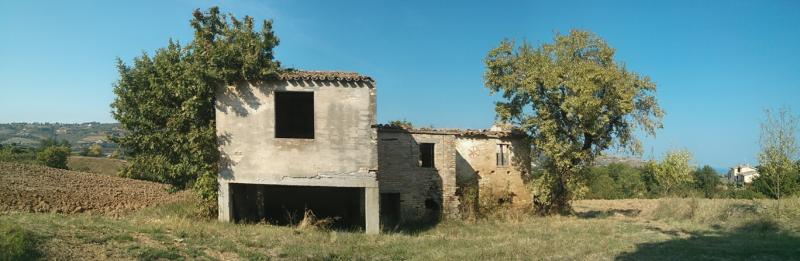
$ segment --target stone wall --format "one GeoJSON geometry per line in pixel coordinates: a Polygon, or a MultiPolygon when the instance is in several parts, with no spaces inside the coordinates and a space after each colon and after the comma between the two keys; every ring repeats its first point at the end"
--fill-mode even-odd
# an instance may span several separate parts
{"type": "Polygon", "coordinates": [[[463,136],[456,138],[456,147],[458,156],[457,167],[457,174],[460,188],[474,187],[478,189],[479,202],[500,201],[517,206],[526,206],[531,204],[532,197],[528,184],[530,177],[530,146],[524,139],[516,138],[476,137],[463,136]],[[509,144],[510,162],[505,166],[498,166],[497,161],[498,144],[509,144]]]}
{"type": "Polygon", "coordinates": [[[401,220],[409,221],[420,220],[438,213],[449,214],[457,214],[458,200],[455,194],[456,188],[454,136],[448,135],[414,134],[403,131],[379,131],[379,172],[378,176],[380,193],[400,193],[401,220]],[[434,168],[428,168],[420,166],[419,143],[434,143],[434,168]],[[431,204],[436,203],[435,210],[431,204]]]}
{"type": "Polygon", "coordinates": [[[528,143],[521,138],[505,138],[481,136],[466,136],[457,131],[429,131],[394,129],[379,129],[378,147],[379,169],[378,176],[380,193],[398,193],[400,197],[400,205],[401,221],[418,221],[431,215],[430,207],[425,200],[434,200],[442,210],[443,217],[457,217],[461,215],[461,205],[466,201],[462,198],[464,190],[471,187],[478,188],[478,196],[484,199],[490,200],[511,194],[510,203],[519,206],[531,204],[531,196],[527,183],[530,172],[530,151],[528,143]],[[422,143],[434,143],[435,168],[420,167],[420,151],[418,146],[422,143]],[[495,154],[499,143],[510,145],[510,165],[497,167],[495,154]]]}

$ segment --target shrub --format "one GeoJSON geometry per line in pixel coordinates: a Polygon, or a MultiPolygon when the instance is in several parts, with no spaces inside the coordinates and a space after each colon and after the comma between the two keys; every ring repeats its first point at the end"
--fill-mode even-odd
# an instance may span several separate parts
{"type": "Polygon", "coordinates": [[[31,260],[35,259],[40,255],[37,251],[35,236],[30,232],[22,229],[15,225],[6,223],[0,223],[0,260],[4,261],[7,260],[31,260]]]}
{"type": "Polygon", "coordinates": [[[645,196],[647,191],[643,173],[640,169],[623,164],[614,163],[607,166],[600,166],[591,168],[588,183],[588,190],[585,196],[588,199],[612,199],[635,198],[641,198],[645,196]]]}
{"type": "Polygon", "coordinates": [[[7,162],[32,163],[36,163],[36,154],[33,150],[29,148],[12,145],[7,145],[0,147],[0,161],[7,162]]]}
{"type": "Polygon", "coordinates": [[[767,197],[763,194],[759,192],[749,189],[739,189],[733,188],[735,189],[730,189],[724,194],[726,198],[739,199],[763,199],[767,197]]]}
{"type": "Polygon", "coordinates": [[[70,154],[70,149],[66,147],[56,146],[47,147],[40,151],[37,155],[37,161],[46,166],[56,168],[64,169],[68,169],[67,164],[68,157],[70,154]]]}

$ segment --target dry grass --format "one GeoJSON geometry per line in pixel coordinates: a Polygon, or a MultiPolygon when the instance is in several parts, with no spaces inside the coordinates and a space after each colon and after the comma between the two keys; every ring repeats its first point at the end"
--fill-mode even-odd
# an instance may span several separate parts
{"type": "Polygon", "coordinates": [[[68,160],[68,168],[72,170],[92,173],[110,176],[118,176],[119,170],[123,168],[127,163],[127,162],[123,160],[98,157],[70,156],[68,160]]]}
{"type": "Polygon", "coordinates": [[[217,260],[260,259],[396,260],[400,259],[423,260],[495,260],[499,259],[582,260],[721,259],[786,260],[800,257],[800,199],[783,200],[783,219],[775,218],[776,202],[768,200],[657,199],[653,200],[596,200],[576,202],[577,215],[566,217],[537,217],[513,215],[480,219],[473,222],[445,221],[432,228],[412,233],[387,233],[372,236],[357,232],[329,230],[309,212],[297,226],[285,227],[266,224],[232,224],[194,218],[190,201],[146,209],[131,215],[117,218],[86,214],[69,215],[33,213],[6,213],[0,217],[0,223],[13,224],[43,240],[37,243],[43,256],[49,259],[205,259],[217,260]]]}

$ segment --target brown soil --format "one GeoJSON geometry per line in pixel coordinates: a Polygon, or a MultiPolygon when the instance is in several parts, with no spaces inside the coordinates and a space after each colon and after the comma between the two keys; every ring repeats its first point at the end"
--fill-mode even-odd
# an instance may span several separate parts
{"type": "Polygon", "coordinates": [[[73,171],[50,168],[41,166],[13,163],[0,162],[0,211],[48,212],[63,213],[80,213],[85,212],[115,215],[155,205],[177,201],[188,196],[188,193],[168,193],[168,185],[152,182],[73,171]]]}

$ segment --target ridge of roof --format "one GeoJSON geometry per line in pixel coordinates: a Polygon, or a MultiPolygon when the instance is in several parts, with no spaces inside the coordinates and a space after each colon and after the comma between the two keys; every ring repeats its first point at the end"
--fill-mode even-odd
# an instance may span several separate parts
{"type": "Polygon", "coordinates": [[[288,80],[323,81],[333,81],[356,82],[375,82],[372,78],[355,72],[333,71],[315,71],[293,70],[289,70],[279,74],[278,78],[281,80],[288,80]]]}
{"type": "Polygon", "coordinates": [[[455,129],[433,128],[407,128],[399,126],[387,124],[380,124],[373,126],[380,131],[393,132],[405,132],[413,134],[422,134],[445,135],[453,135],[465,137],[480,137],[503,138],[524,137],[527,135],[520,130],[516,129],[508,130],[494,131],[487,129],[455,129]]]}

